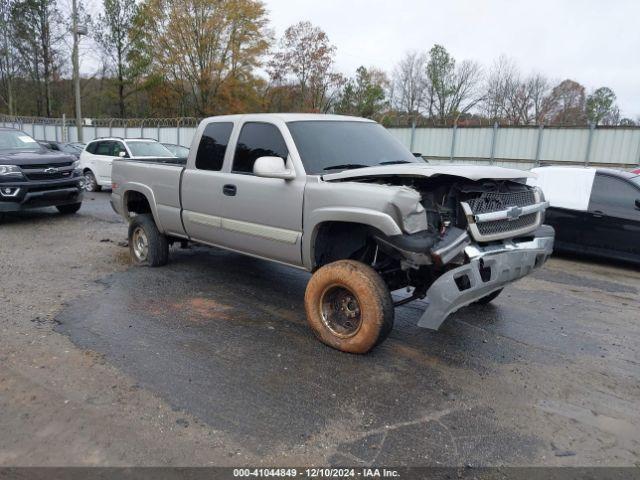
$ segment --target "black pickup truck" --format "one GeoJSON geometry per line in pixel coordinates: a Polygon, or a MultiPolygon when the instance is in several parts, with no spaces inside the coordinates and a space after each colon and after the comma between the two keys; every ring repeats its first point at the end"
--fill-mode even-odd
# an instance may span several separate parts
{"type": "Polygon", "coordinates": [[[61,214],[69,214],[77,212],[81,207],[83,187],[83,179],[81,171],[77,169],[77,161],[72,155],[51,151],[43,147],[34,139],[22,131],[6,128],[0,128],[0,215],[5,212],[13,212],[33,208],[55,206],[61,214]]]}

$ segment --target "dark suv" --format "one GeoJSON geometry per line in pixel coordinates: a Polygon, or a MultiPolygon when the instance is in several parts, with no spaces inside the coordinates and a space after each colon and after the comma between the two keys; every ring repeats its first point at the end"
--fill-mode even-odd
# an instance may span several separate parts
{"type": "Polygon", "coordinates": [[[81,172],[77,168],[77,160],[72,156],[64,153],[51,151],[43,147],[34,139],[22,131],[6,128],[0,128],[0,213],[16,211],[32,208],[55,206],[61,213],[68,214],[77,212],[82,204],[83,178],[81,172]]]}

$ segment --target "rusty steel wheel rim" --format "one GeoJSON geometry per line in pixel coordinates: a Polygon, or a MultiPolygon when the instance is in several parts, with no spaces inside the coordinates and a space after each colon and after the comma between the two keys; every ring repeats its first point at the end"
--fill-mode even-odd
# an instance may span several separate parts
{"type": "Polygon", "coordinates": [[[359,302],[356,295],[350,290],[343,285],[333,284],[324,289],[320,297],[319,307],[321,319],[326,328],[334,335],[341,338],[350,338],[357,334],[361,327],[362,323],[362,315],[359,302]]]}

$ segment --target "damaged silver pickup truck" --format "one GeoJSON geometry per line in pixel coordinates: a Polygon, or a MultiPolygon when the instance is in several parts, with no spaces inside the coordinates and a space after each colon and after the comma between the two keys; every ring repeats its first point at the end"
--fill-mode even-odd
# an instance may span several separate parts
{"type": "Polygon", "coordinates": [[[392,329],[395,306],[426,297],[428,306],[417,325],[437,329],[448,315],[467,304],[491,302],[505,286],[541,266],[552,252],[554,229],[542,225],[547,204],[541,191],[526,185],[527,172],[496,167],[429,165],[406,149],[379,124],[362,118],[307,114],[260,114],[213,117],[203,120],[197,129],[186,165],[123,159],[114,161],[112,205],[129,223],[129,247],[135,263],[157,266],[167,263],[170,244],[190,241],[223,248],[301,268],[313,273],[304,298],[308,323],[321,341],[344,352],[365,353],[382,342],[392,329]],[[394,302],[390,292],[407,288],[412,294],[394,302]]]}

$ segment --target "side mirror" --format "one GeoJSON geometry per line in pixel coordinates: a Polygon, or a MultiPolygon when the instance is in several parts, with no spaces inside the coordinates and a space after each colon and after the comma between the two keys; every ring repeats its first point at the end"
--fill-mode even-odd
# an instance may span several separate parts
{"type": "Polygon", "coordinates": [[[125,158],[127,157],[127,153],[124,151],[120,151],[118,155],[120,159],[121,158],[125,158]]]}
{"type": "Polygon", "coordinates": [[[269,156],[259,157],[255,162],[253,168],[253,173],[257,176],[267,178],[274,178],[288,180],[295,178],[296,174],[292,169],[287,169],[284,161],[281,157],[269,156]]]}
{"type": "Polygon", "coordinates": [[[418,158],[422,158],[422,153],[412,152],[414,153],[412,153],[414,157],[418,158]]]}
{"type": "Polygon", "coordinates": [[[639,210],[640,210],[640,199],[636,199],[635,202],[635,208],[639,210]]]}

